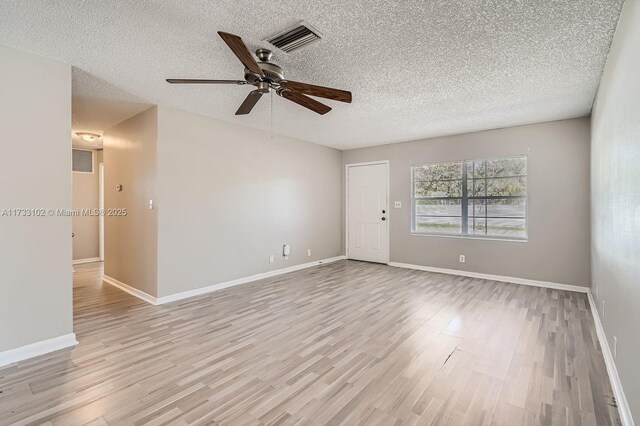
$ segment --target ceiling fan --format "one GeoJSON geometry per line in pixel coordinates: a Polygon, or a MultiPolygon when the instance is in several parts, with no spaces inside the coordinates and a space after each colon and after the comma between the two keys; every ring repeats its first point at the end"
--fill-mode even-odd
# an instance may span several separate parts
{"type": "Polygon", "coordinates": [[[278,95],[322,115],[330,111],[330,107],[306,95],[334,100],[342,102],[351,103],[352,97],[351,93],[347,91],[288,80],[284,80],[284,73],[281,67],[271,62],[272,52],[267,49],[256,49],[256,55],[261,62],[256,61],[240,37],[236,35],[224,32],[217,32],[245,67],[244,80],[217,80],[195,79],[166,79],[169,84],[228,84],[243,85],[250,84],[258,88],[250,92],[235,114],[240,115],[249,114],[261,96],[274,90],[278,95]]]}

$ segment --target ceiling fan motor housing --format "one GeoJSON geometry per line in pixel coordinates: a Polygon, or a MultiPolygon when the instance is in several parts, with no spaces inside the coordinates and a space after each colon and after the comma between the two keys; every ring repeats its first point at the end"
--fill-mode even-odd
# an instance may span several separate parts
{"type": "Polygon", "coordinates": [[[245,78],[248,83],[254,85],[261,81],[266,81],[270,83],[278,83],[284,79],[284,73],[282,68],[274,63],[268,62],[272,55],[271,51],[267,49],[256,49],[256,56],[262,61],[257,64],[264,74],[264,78],[252,72],[245,68],[245,78]]]}

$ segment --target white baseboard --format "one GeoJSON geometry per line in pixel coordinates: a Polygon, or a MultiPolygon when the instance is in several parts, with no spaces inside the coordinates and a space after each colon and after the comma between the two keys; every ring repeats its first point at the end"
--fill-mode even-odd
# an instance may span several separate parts
{"type": "Polygon", "coordinates": [[[276,270],[237,279],[191,290],[157,298],[132,287],[113,278],[105,275],[103,278],[104,282],[114,286],[148,303],[155,305],[160,305],[205,294],[226,288],[292,272],[340,260],[346,259],[345,255],[336,257],[310,262],[276,270]]]}
{"type": "Polygon", "coordinates": [[[216,284],[209,286],[170,295],[161,297],[157,299],[157,305],[168,303],[193,297],[230,287],[255,281],[296,271],[340,260],[346,259],[345,255],[335,257],[311,262],[310,262],[276,270],[250,276],[216,284]]]}
{"type": "Polygon", "coordinates": [[[589,289],[586,287],[542,281],[521,278],[486,274],[466,271],[439,268],[426,266],[409,264],[393,262],[389,262],[389,266],[439,273],[469,277],[489,280],[510,283],[526,285],[530,286],[550,288],[560,290],[584,293],[588,293],[589,289]]]}
{"type": "Polygon", "coordinates": [[[613,357],[600,319],[596,303],[590,291],[587,293],[596,328],[597,335],[602,351],[606,367],[618,408],[623,426],[633,426],[634,422],[631,413],[630,408],[626,399],[613,357]]]}
{"type": "Polygon", "coordinates": [[[100,262],[100,258],[99,257],[95,257],[93,258],[76,259],[71,262],[75,265],[80,264],[98,262],[100,262]]]}
{"type": "Polygon", "coordinates": [[[111,285],[144,301],[153,305],[157,305],[157,298],[146,293],[142,291],[128,285],[116,279],[106,275],[104,275],[102,280],[106,283],[111,285]]]}
{"type": "Polygon", "coordinates": [[[1,352],[0,353],[0,367],[31,358],[69,347],[74,346],[78,343],[74,332],[61,336],[30,344],[17,348],[1,352]]]}

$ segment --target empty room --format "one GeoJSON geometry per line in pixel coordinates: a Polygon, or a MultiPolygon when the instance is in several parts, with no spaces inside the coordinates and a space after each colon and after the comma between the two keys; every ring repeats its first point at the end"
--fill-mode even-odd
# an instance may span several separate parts
{"type": "Polygon", "coordinates": [[[0,425],[633,425],[640,421],[640,158],[640,0],[532,0],[286,1],[67,0],[0,0],[0,425]]]}

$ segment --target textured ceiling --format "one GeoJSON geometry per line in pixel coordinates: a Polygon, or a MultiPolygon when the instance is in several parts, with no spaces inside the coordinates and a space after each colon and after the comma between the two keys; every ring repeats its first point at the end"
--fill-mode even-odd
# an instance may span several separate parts
{"type": "Polygon", "coordinates": [[[0,44],[74,65],[74,127],[99,126],[156,103],[264,129],[270,129],[270,100],[264,97],[250,115],[236,118],[233,114],[252,86],[171,86],[164,82],[165,77],[241,79],[244,69],[215,32],[221,30],[241,35],[250,48],[269,47],[261,40],[304,19],[323,33],[324,39],[289,54],[275,52],[274,58],[290,79],[351,90],[355,99],[351,105],[328,101],[333,111],[321,117],[281,98],[273,98],[273,132],[341,149],[589,115],[623,0],[424,0],[396,1],[292,0],[255,3],[247,0],[156,0],[152,1],[96,0],[68,1],[0,0],[0,44]],[[111,114],[109,120],[100,119],[101,112],[111,114]]]}

